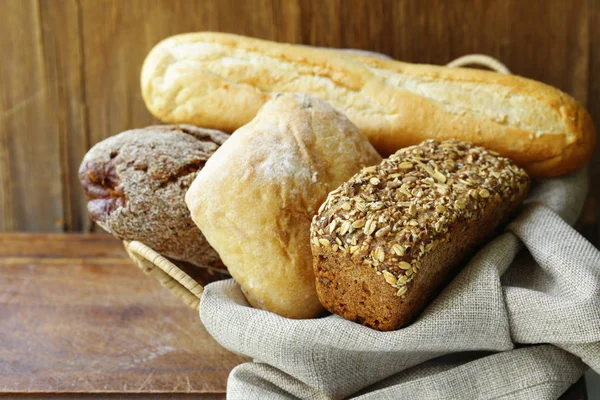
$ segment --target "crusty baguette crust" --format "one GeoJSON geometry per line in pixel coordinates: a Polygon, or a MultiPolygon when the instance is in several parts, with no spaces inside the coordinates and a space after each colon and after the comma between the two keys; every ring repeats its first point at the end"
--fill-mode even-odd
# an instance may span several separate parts
{"type": "Polygon", "coordinates": [[[376,164],[382,160],[374,148],[350,121],[331,106],[320,100],[303,94],[284,94],[267,103],[253,121],[236,131],[226,143],[215,153],[198,174],[185,197],[192,218],[210,243],[215,248],[234,279],[239,283],[249,302],[255,307],[267,310],[288,318],[313,318],[324,310],[316,295],[309,238],[311,219],[329,192],[356,173],[363,166],[376,164]]]}
{"type": "Polygon", "coordinates": [[[228,34],[203,32],[173,36],[159,43],[146,58],[141,75],[142,94],[149,109],[157,118],[169,123],[188,123],[229,131],[233,131],[251,120],[261,106],[279,92],[305,92],[325,100],[347,115],[361,130],[381,154],[387,155],[402,147],[415,144],[430,138],[440,140],[455,138],[484,146],[512,159],[534,177],[558,176],[580,168],[589,160],[595,144],[595,130],[588,112],[571,97],[550,86],[520,77],[478,70],[411,64],[337,52],[334,57],[331,50],[289,45],[228,34]]]}

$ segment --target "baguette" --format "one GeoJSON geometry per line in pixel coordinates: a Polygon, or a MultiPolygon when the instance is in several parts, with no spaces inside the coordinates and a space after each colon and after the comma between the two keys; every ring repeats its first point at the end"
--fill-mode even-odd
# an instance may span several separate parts
{"type": "Polygon", "coordinates": [[[325,100],[349,117],[382,155],[386,156],[401,148],[432,138],[438,140],[455,138],[484,146],[512,159],[532,176],[545,177],[561,175],[582,167],[589,160],[595,144],[595,130],[588,112],[567,94],[547,85],[521,77],[478,70],[411,64],[329,50],[272,42],[228,34],[204,32],[173,36],[159,43],[146,58],[141,73],[142,94],[148,108],[154,116],[168,123],[188,123],[231,132],[250,121],[262,106],[278,92],[304,92],[325,100]]]}
{"type": "Polygon", "coordinates": [[[452,274],[513,212],[523,200],[529,187],[529,179],[525,172],[503,157],[497,157],[486,149],[457,141],[435,142],[431,140],[401,150],[377,166],[364,169],[329,195],[311,224],[311,240],[317,291],[320,301],[329,311],[379,330],[393,330],[405,326],[415,318],[452,274]]]}

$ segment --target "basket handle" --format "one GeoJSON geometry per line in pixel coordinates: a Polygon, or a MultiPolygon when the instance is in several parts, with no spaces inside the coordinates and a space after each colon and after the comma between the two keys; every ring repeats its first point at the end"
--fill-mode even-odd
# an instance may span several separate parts
{"type": "Polygon", "coordinates": [[[192,309],[198,311],[202,294],[204,290],[203,286],[201,285],[178,267],[167,259],[144,244],[138,241],[123,241],[125,248],[130,257],[135,261],[138,266],[146,275],[153,276],[166,288],[170,290],[175,296],[179,298],[192,309]]]}
{"type": "Polygon", "coordinates": [[[447,64],[448,67],[461,67],[469,65],[478,65],[486,67],[496,72],[504,74],[511,74],[511,71],[502,63],[493,57],[481,54],[470,54],[458,58],[452,61],[447,64]]]}

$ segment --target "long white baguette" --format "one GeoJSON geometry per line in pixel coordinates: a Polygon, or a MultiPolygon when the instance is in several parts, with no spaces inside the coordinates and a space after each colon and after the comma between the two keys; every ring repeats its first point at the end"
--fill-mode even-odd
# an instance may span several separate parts
{"type": "Polygon", "coordinates": [[[304,92],[325,100],[344,113],[355,123],[382,155],[387,155],[401,148],[432,138],[440,140],[455,138],[484,146],[512,159],[532,176],[543,177],[561,175],[582,167],[589,160],[595,144],[595,130],[588,112],[570,96],[550,86],[520,77],[478,70],[411,64],[314,48],[272,42],[228,34],[203,32],[174,36],[159,43],[149,54],[142,69],[141,80],[143,97],[150,111],[158,118],[169,123],[185,123],[228,131],[233,131],[251,120],[263,104],[279,92],[304,92]]]}

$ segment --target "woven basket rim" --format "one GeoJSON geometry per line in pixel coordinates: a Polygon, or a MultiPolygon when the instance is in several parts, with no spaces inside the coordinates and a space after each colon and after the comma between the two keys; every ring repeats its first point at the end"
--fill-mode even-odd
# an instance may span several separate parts
{"type": "Polygon", "coordinates": [[[203,286],[176,265],[160,254],[141,242],[137,241],[128,242],[124,241],[124,246],[129,256],[146,275],[153,276],[164,286],[191,308],[197,311],[199,308],[201,297],[204,290],[203,286]]]}

